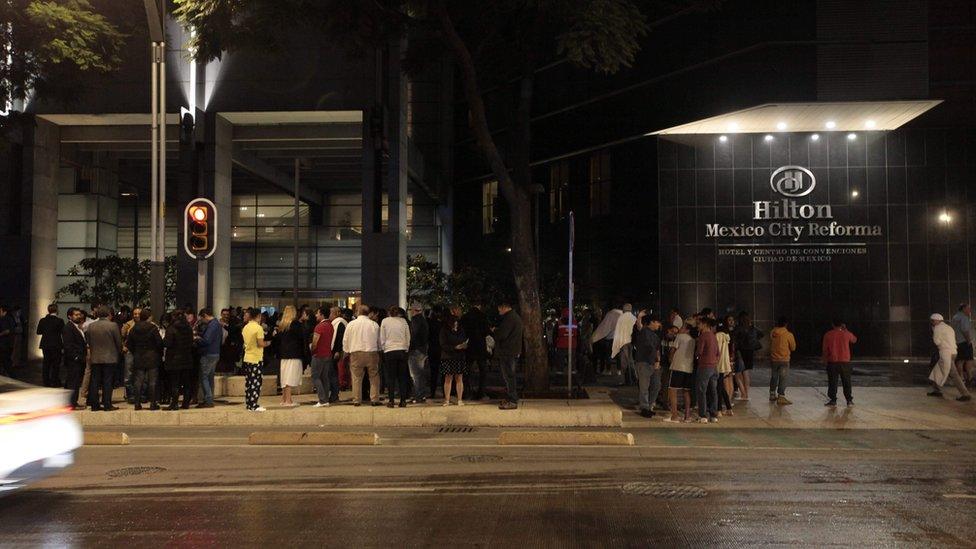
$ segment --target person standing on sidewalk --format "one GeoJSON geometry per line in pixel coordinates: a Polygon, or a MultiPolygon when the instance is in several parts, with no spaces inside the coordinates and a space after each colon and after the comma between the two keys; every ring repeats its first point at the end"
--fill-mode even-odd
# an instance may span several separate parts
{"type": "Polygon", "coordinates": [[[244,314],[244,320],[245,324],[241,331],[244,350],[243,362],[242,364],[245,376],[245,407],[250,411],[263,412],[267,410],[259,405],[259,399],[261,392],[264,348],[270,345],[270,341],[266,341],[264,337],[264,330],[259,322],[261,313],[259,309],[251,307],[244,314]]]}
{"type": "Polygon", "coordinates": [[[386,372],[386,385],[388,392],[388,398],[387,407],[394,408],[395,390],[399,388],[399,407],[406,407],[410,391],[410,374],[408,364],[408,351],[410,347],[410,328],[405,316],[405,311],[399,307],[394,305],[388,309],[388,316],[381,321],[380,328],[380,343],[383,353],[383,362],[386,372]]]}
{"type": "Polygon", "coordinates": [[[498,361],[506,387],[506,396],[500,404],[498,409],[505,410],[517,409],[519,399],[517,389],[516,366],[522,351],[523,339],[523,324],[521,318],[512,308],[510,302],[502,299],[497,308],[500,319],[498,326],[494,329],[493,336],[495,340],[494,358],[498,361]]]}
{"type": "Polygon", "coordinates": [[[485,387],[488,370],[488,352],[486,343],[489,327],[487,316],[482,309],[481,304],[476,302],[471,307],[460,319],[461,326],[469,339],[469,346],[466,352],[466,356],[470,385],[475,386],[474,399],[479,400],[487,398],[485,387]],[[472,378],[477,375],[477,386],[472,378]],[[477,367],[477,374],[474,373],[473,367],[477,367]]]}
{"type": "Polygon", "coordinates": [[[87,332],[88,341],[91,352],[91,379],[88,394],[88,402],[92,411],[102,410],[107,411],[117,410],[112,404],[112,396],[114,385],[114,372],[117,366],[122,351],[121,336],[118,325],[109,318],[109,309],[104,305],[98,307],[96,313],[98,320],[90,325],[87,332]],[[99,402],[99,393],[101,389],[101,402],[99,402]]]}
{"type": "Polygon", "coordinates": [[[718,423],[717,410],[717,389],[718,379],[717,368],[720,356],[720,349],[715,333],[715,321],[707,316],[702,316],[698,322],[699,334],[696,345],[695,354],[697,359],[696,382],[697,401],[700,423],[718,423]]]}
{"type": "Polygon", "coordinates": [[[656,316],[648,315],[642,315],[640,321],[641,327],[635,342],[635,359],[638,378],[639,398],[639,412],[642,417],[650,418],[654,416],[653,406],[656,401],[661,388],[661,372],[660,352],[661,342],[657,332],[661,327],[661,322],[656,316]]]}
{"type": "Polygon", "coordinates": [[[79,309],[72,307],[67,312],[68,321],[63,328],[61,337],[63,344],[64,365],[66,372],[65,388],[71,392],[71,405],[75,410],[84,409],[78,402],[82,378],[88,359],[89,350],[85,332],[81,329],[81,325],[84,320],[84,313],[79,309]]]}
{"type": "Polygon", "coordinates": [[[617,319],[613,335],[613,341],[611,349],[611,359],[617,358],[619,365],[618,375],[623,377],[622,385],[627,383],[633,375],[633,370],[634,366],[632,341],[633,333],[637,320],[632,311],[633,307],[629,303],[623,305],[622,312],[617,319]]]}
{"type": "Polygon", "coordinates": [[[762,348],[761,339],[763,335],[753,324],[749,314],[743,311],[739,315],[738,321],[732,334],[734,345],[742,364],[737,369],[736,378],[740,391],[740,400],[749,401],[749,390],[751,382],[751,371],[754,366],[754,353],[762,348]]]}
{"type": "Polygon", "coordinates": [[[689,325],[684,323],[675,336],[670,349],[670,369],[669,392],[670,417],[665,418],[664,422],[691,422],[691,391],[694,386],[694,362],[696,346],[695,340],[689,334],[689,325]],[[677,408],[678,396],[678,391],[682,391],[684,402],[684,417],[679,419],[677,408]]]}
{"type": "Polygon", "coordinates": [[[379,325],[369,318],[370,307],[361,303],[358,307],[358,316],[346,326],[342,342],[344,351],[350,355],[350,367],[352,382],[352,397],[354,406],[359,406],[362,398],[362,387],[364,375],[369,375],[369,397],[373,406],[380,406],[379,341],[379,325]]]}
{"type": "Polygon", "coordinates": [[[776,326],[770,334],[771,343],[770,348],[771,372],[770,383],[770,401],[775,402],[779,405],[788,405],[793,404],[784,396],[787,386],[791,355],[796,349],[795,335],[788,330],[788,319],[784,316],[780,316],[777,321],[776,326]]]}
{"type": "Polygon", "coordinates": [[[147,308],[141,308],[136,322],[127,332],[126,345],[133,358],[132,366],[133,384],[133,402],[135,410],[142,410],[142,391],[143,383],[148,381],[148,391],[150,410],[159,410],[157,388],[158,377],[162,351],[162,339],[157,326],[151,322],[151,311],[147,308]]]}
{"type": "Polygon", "coordinates": [[[169,386],[170,400],[167,410],[188,409],[193,395],[192,385],[194,360],[193,354],[194,346],[193,330],[187,321],[184,310],[178,309],[171,314],[171,324],[167,327],[164,339],[165,355],[165,367],[169,386]],[[180,394],[184,395],[182,404],[179,403],[180,394]]]}
{"type": "Polygon", "coordinates": [[[428,387],[430,379],[427,362],[427,356],[429,341],[429,325],[423,313],[423,307],[418,303],[413,303],[411,307],[411,316],[409,321],[410,333],[410,344],[408,358],[408,365],[413,384],[413,401],[419,403],[425,403],[429,393],[428,387]]]}
{"type": "Polygon", "coordinates": [[[938,350],[939,358],[928,377],[934,389],[927,395],[942,398],[942,387],[950,378],[961,395],[955,399],[962,402],[972,400],[969,392],[955,365],[954,360],[957,347],[953,329],[945,323],[942,314],[934,313],[929,317],[933,328],[933,342],[938,350]]]}
{"type": "Polygon", "coordinates": [[[218,320],[214,318],[212,309],[207,308],[199,310],[199,321],[202,333],[198,343],[200,354],[200,368],[199,381],[203,396],[203,402],[198,404],[196,408],[214,408],[214,380],[217,363],[220,358],[221,346],[223,342],[223,328],[218,320]]]}
{"type": "Polygon", "coordinates": [[[282,389],[282,398],[280,405],[286,407],[299,406],[292,400],[292,391],[301,386],[303,367],[303,359],[306,347],[306,337],[304,329],[304,324],[297,316],[297,312],[294,306],[289,305],[284,308],[283,315],[274,330],[274,336],[278,346],[278,356],[280,360],[279,378],[282,389]]]}
{"type": "Polygon", "coordinates": [[[828,377],[828,402],[824,405],[829,407],[836,406],[837,400],[838,376],[842,380],[844,395],[848,406],[853,406],[852,386],[851,377],[852,371],[851,362],[851,345],[857,343],[857,337],[847,329],[842,319],[834,319],[833,328],[824,335],[822,343],[823,360],[826,365],[828,377]]]}
{"type": "Polygon", "coordinates": [[[311,358],[311,376],[318,400],[314,407],[329,407],[332,401],[338,400],[339,388],[338,373],[333,355],[333,346],[335,331],[332,321],[339,317],[339,308],[333,307],[327,317],[325,309],[321,307],[316,310],[315,316],[317,323],[313,330],[312,340],[310,344],[311,358]]]}
{"type": "Polygon", "coordinates": [[[63,320],[58,316],[58,308],[56,304],[50,304],[47,309],[48,314],[37,323],[36,334],[41,337],[39,346],[43,354],[42,372],[43,386],[48,387],[61,387],[60,370],[63,349],[62,336],[65,324],[63,320]]]}
{"type": "Polygon", "coordinates": [[[951,322],[954,331],[957,348],[957,354],[955,360],[956,366],[959,372],[967,383],[972,381],[972,372],[974,364],[974,338],[972,316],[972,311],[969,304],[963,303],[959,307],[951,322]]]}
{"type": "Polygon", "coordinates": [[[463,379],[467,372],[467,364],[465,356],[469,341],[459,320],[455,315],[449,314],[444,322],[440,333],[441,359],[440,372],[444,379],[444,406],[449,406],[451,401],[452,383],[457,396],[457,406],[464,406],[463,397],[464,386],[463,379]]]}

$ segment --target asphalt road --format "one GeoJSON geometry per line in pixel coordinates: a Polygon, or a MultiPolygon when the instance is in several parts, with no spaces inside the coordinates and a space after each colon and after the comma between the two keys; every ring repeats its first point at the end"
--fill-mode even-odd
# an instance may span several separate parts
{"type": "Polygon", "coordinates": [[[266,447],[246,445],[247,428],[127,429],[134,443],[127,447],[83,447],[73,468],[30,489],[0,499],[0,546],[13,546],[288,546],[500,546],[516,544],[527,547],[716,546],[889,546],[972,547],[976,536],[976,466],[973,462],[976,433],[927,431],[635,430],[635,447],[496,447],[496,430],[478,428],[472,432],[440,433],[435,429],[381,431],[380,447],[266,447]]]}

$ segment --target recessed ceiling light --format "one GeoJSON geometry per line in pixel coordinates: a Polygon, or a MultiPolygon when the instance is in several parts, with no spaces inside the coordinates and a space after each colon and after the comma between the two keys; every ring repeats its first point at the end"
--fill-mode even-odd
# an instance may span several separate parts
{"type": "Polygon", "coordinates": [[[736,122],[732,122],[728,124],[729,131],[730,131],[734,132],[739,130],[739,126],[736,122]]]}
{"type": "Polygon", "coordinates": [[[781,121],[779,122],[778,122],[776,126],[778,130],[784,130],[787,128],[787,124],[785,122],[781,121]]]}
{"type": "Polygon", "coordinates": [[[720,142],[726,142],[728,138],[727,137],[726,135],[721,135],[719,138],[720,142]]]}
{"type": "Polygon", "coordinates": [[[857,198],[859,196],[859,192],[857,190],[853,190],[851,193],[851,197],[853,198],[857,198]]]}
{"type": "Polygon", "coordinates": [[[868,128],[875,128],[876,124],[877,123],[873,120],[868,120],[865,122],[865,126],[868,128]]]}
{"type": "Polygon", "coordinates": [[[856,134],[854,133],[850,133],[848,134],[847,135],[847,139],[852,141],[856,139],[856,134]]]}
{"type": "Polygon", "coordinates": [[[817,133],[811,135],[811,140],[815,141],[819,140],[819,134],[815,134],[817,133]]]}
{"type": "Polygon", "coordinates": [[[836,123],[835,122],[831,120],[826,122],[825,127],[828,129],[833,129],[836,127],[836,123]]]}
{"type": "Polygon", "coordinates": [[[768,142],[773,140],[773,136],[769,134],[767,134],[766,136],[765,134],[764,140],[768,142]]]}

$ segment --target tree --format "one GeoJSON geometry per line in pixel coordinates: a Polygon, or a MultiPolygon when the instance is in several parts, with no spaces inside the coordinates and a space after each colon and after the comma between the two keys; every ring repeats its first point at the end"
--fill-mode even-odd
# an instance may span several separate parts
{"type": "MultiPolygon", "coordinates": [[[[148,305],[150,298],[150,278],[151,264],[149,260],[139,261],[133,258],[125,258],[115,255],[103,257],[92,257],[83,259],[76,265],[69,268],[68,275],[81,277],[58,290],[56,298],[61,299],[67,296],[73,296],[82,303],[95,304],[142,306],[148,305]]],[[[176,256],[168,256],[165,261],[165,299],[168,306],[175,302],[176,273],[176,256]]]]}
{"type": "MultiPolygon", "coordinates": [[[[76,85],[78,76],[84,72],[105,72],[115,69],[119,64],[124,35],[87,0],[4,0],[0,5],[0,52],[11,61],[0,63],[0,108],[25,100],[30,93],[64,95],[76,85]]],[[[6,123],[11,115],[0,116],[0,123],[6,123]]]]}
{"type": "Polygon", "coordinates": [[[462,267],[449,274],[443,273],[438,264],[431,262],[422,255],[408,256],[407,290],[409,301],[416,301],[428,306],[437,305],[456,305],[465,310],[475,303],[486,305],[497,305],[498,301],[509,292],[504,289],[505,285],[495,274],[475,267],[462,267]]]}
{"type": "Polygon", "coordinates": [[[195,45],[198,56],[205,59],[219,57],[223,51],[251,47],[270,49],[282,46],[289,29],[309,30],[330,36],[354,49],[380,46],[399,36],[412,37],[402,65],[411,72],[445,51],[457,66],[469,116],[469,124],[479,151],[497,182],[509,209],[513,276],[525,329],[527,385],[535,391],[548,386],[547,359],[543,341],[538,272],[531,223],[531,122],[535,70],[558,57],[600,73],[612,73],[630,65],[639,49],[639,40],[650,29],[640,5],[652,5],[673,14],[707,2],[619,0],[377,0],[354,2],[339,0],[176,0],[179,20],[196,30],[195,45]],[[510,143],[500,143],[490,127],[483,97],[486,88],[513,83],[517,94],[509,112],[496,113],[503,119],[513,121],[510,143]]]}

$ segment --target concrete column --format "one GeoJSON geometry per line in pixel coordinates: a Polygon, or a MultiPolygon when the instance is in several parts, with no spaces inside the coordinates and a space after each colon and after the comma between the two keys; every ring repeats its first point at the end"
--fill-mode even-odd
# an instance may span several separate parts
{"type": "Polygon", "coordinates": [[[56,290],[58,210],[58,174],[60,163],[60,133],[58,125],[36,118],[32,141],[25,151],[25,162],[28,166],[24,171],[24,210],[29,212],[29,242],[30,267],[29,272],[29,296],[26,311],[28,324],[24,327],[27,338],[28,359],[40,358],[39,337],[32,328],[46,313],[46,306],[53,302],[56,290]]]}
{"type": "Polygon", "coordinates": [[[217,114],[207,114],[207,130],[205,177],[207,194],[215,204],[218,213],[216,250],[210,261],[210,269],[209,273],[210,287],[208,293],[209,301],[217,314],[221,308],[230,307],[230,266],[232,231],[231,215],[232,201],[232,140],[233,126],[225,119],[217,114]]]}

